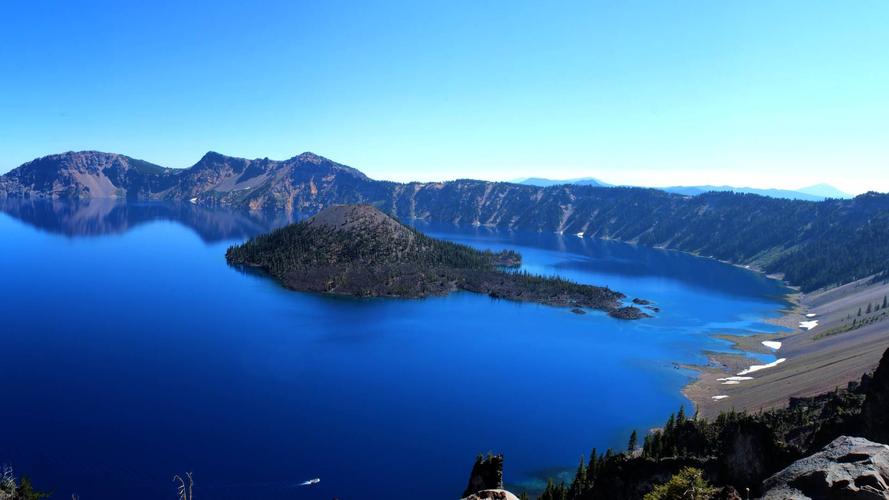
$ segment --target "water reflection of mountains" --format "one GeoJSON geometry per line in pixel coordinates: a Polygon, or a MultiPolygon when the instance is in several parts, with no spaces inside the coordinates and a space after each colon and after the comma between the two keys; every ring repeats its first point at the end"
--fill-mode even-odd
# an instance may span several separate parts
{"type": "MultiPolygon", "coordinates": [[[[463,227],[441,224],[428,224],[421,221],[407,221],[422,231],[434,233],[462,243],[477,244],[483,241],[497,245],[520,245],[558,251],[566,254],[566,259],[556,265],[557,269],[574,269],[626,276],[670,278],[723,293],[756,296],[769,295],[782,296],[787,290],[753,273],[747,273],[715,261],[697,258],[685,254],[614,242],[545,233],[525,233],[491,228],[463,227]]],[[[129,202],[107,199],[64,201],[0,199],[0,211],[46,232],[73,237],[92,237],[111,234],[122,234],[140,225],[156,221],[173,221],[191,229],[206,243],[230,240],[243,240],[303,218],[304,214],[257,212],[233,209],[200,207],[186,202],[129,202]]]]}
{"type": "Polygon", "coordinates": [[[299,215],[261,213],[224,209],[210,209],[183,202],[150,202],[138,203],[107,199],[94,199],[78,201],[18,200],[0,200],[0,211],[5,213],[25,223],[50,233],[74,237],[88,237],[124,233],[140,225],[156,221],[172,221],[192,229],[202,240],[208,243],[236,239],[245,239],[299,219],[299,215]]]}

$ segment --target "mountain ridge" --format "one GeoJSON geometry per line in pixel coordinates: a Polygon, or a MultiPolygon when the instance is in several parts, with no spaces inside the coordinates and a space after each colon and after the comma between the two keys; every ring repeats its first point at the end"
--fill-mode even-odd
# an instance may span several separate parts
{"type": "MultiPolygon", "coordinates": [[[[810,186],[794,189],[764,188],[742,187],[726,185],[702,185],[653,187],[653,188],[672,193],[690,196],[696,196],[708,192],[732,192],[761,195],[762,196],[810,201],[822,201],[829,198],[842,199],[853,197],[828,184],[821,183],[810,186]]],[[[542,187],[549,187],[563,185],[588,185],[602,187],[612,187],[616,185],[603,182],[597,178],[589,177],[566,179],[553,179],[537,177],[515,179],[513,183],[542,187]]],[[[638,186],[623,186],[627,187],[640,187],[638,186]]]]}
{"type": "Polygon", "coordinates": [[[311,214],[333,204],[371,204],[398,218],[516,230],[576,234],[683,251],[778,274],[805,291],[845,283],[886,272],[889,260],[889,194],[867,193],[848,200],[800,201],[729,192],[712,192],[690,197],[650,188],[561,185],[542,188],[511,183],[470,180],[399,183],[371,179],[357,170],[308,152],[283,161],[264,159],[247,160],[208,152],[195,166],[172,174],[166,169],[150,175],[133,168],[108,170],[128,175],[108,176],[99,166],[122,159],[94,159],[97,173],[83,183],[78,170],[66,167],[58,175],[44,163],[30,162],[0,178],[0,196],[17,197],[75,198],[92,196],[91,182],[119,180],[124,184],[100,191],[131,199],[184,200],[203,206],[220,206],[311,214]],[[50,185],[28,182],[27,172],[41,167],[49,171],[50,185]]]}

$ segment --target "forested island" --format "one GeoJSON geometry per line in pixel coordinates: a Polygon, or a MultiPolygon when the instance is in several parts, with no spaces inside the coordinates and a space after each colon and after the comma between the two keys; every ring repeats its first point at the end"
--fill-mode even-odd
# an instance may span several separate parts
{"type": "Polygon", "coordinates": [[[230,264],[262,269],[285,286],[294,290],[365,297],[423,298],[463,290],[515,301],[533,302],[560,307],[599,309],[619,319],[638,319],[648,316],[635,306],[623,306],[624,295],[608,288],[580,284],[556,277],[544,277],[518,271],[522,256],[512,251],[493,252],[476,250],[468,246],[431,238],[368,205],[334,205],[323,210],[310,219],[275,230],[228,249],[225,257],[230,264]]]}

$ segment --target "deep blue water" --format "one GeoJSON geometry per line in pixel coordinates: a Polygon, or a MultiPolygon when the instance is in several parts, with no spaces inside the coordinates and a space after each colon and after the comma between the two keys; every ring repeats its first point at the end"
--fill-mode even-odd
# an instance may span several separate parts
{"type": "Polygon", "coordinates": [[[287,221],[180,205],[94,203],[82,206],[5,203],[0,221],[0,459],[56,493],[55,497],[154,499],[176,498],[171,475],[193,470],[199,499],[363,499],[422,492],[425,498],[458,498],[477,452],[505,452],[507,482],[529,484],[545,469],[573,466],[593,446],[623,448],[631,429],[648,430],[685,402],[680,391],[691,375],[672,364],[705,361],[702,350],[727,348],[707,334],[728,331],[771,331],[761,318],[777,314],[784,290],[779,284],[742,269],[678,253],[569,236],[418,226],[434,235],[485,248],[512,248],[522,252],[527,270],[609,287],[655,301],[662,310],[656,318],[635,322],[619,321],[598,313],[576,315],[564,309],[502,301],[467,293],[422,300],[354,300],[285,291],[269,279],[227,267],[223,252],[232,243],[287,221]],[[296,483],[320,476],[317,487],[298,487],[296,483]]]}

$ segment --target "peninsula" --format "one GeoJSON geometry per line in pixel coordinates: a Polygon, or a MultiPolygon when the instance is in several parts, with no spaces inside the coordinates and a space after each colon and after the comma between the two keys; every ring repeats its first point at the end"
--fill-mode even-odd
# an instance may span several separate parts
{"type": "Polygon", "coordinates": [[[226,257],[229,264],[261,268],[289,289],[350,296],[419,298],[446,294],[459,290],[481,293],[497,298],[571,308],[586,308],[602,310],[619,319],[638,319],[648,316],[636,307],[623,305],[624,295],[608,288],[580,284],[555,277],[543,277],[518,271],[522,256],[512,251],[493,252],[477,250],[464,245],[438,240],[427,236],[369,205],[333,205],[305,221],[289,225],[228,249],[226,257]]]}

